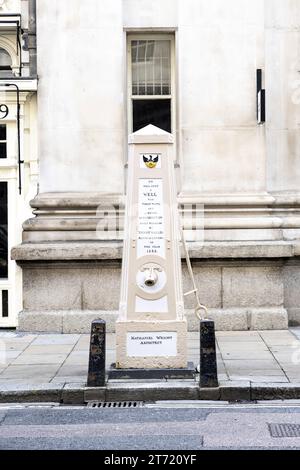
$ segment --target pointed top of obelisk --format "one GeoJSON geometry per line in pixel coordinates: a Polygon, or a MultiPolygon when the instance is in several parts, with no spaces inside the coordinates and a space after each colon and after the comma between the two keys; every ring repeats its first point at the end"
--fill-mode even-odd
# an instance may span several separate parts
{"type": "Polygon", "coordinates": [[[174,139],[173,135],[163,130],[156,126],[150,124],[129,135],[128,140],[129,144],[144,143],[173,143],[174,139]]]}

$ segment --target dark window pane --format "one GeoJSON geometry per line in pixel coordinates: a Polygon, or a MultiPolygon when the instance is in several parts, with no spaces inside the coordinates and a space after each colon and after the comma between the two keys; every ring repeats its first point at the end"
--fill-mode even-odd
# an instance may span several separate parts
{"type": "Polygon", "coordinates": [[[3,68],[10,68],[12,64],[12,60],[9,54],[5,49],[1,48],[0,49],[0,67],[3,68]]]}
{"type": "Polygon", "coordinates": [[[10,67],[4,68],[5,67],[0,67],[0,77],[3,78],[7,78],[14,77],[12,70],[10,67]]]}
{"type": "Polygon", "coordinates": [[[3,318],[7,318],[8,316],[8,292],[7,290],[3,290],[2,293],[2,316],[3,318]]]}
{"type": "Polygon", "coordinates": [[[133,133],[149,124],[154,125],[168,132],[171,132],[171,99],[165,99],[151,100],[145,99],[147,100],[133,100],[133,133]]]}
{"type": "Polygon", "coordinates": [[[1,124],[0,127],[0,141],[6,140],[6,126],[5,124],[1,124]]]}
{"type": "Polygon", "coordinates": [[[7,144],[5,143],[0,143],[0,159],[3,159],[7,157],[7,144]]]}
{"type": "Polygon", "coordinates": [[[8,244],[7,235],[8,222],[7,199],[7,182],[0,182],[0,278],[8,278],[8,244]]]}

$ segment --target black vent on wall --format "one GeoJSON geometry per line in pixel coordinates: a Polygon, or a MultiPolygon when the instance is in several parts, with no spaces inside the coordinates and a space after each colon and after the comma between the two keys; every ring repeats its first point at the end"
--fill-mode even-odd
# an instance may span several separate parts
{"type": "Polygon", "coordinates": [[[262,124],[265,123],[266,116],[265,103],[265,89],[262,88],[262,81],[263,83],[262,76],[262,69],[257,69],[256,73],[257,89],[257,120],[258,124],[262,124]]]}
{"type": "Polygon", "coordinates": [[[8,291],[6,290],[2,290],[2,316],[3,318],[7,318],[8,316],[8,291]]]}

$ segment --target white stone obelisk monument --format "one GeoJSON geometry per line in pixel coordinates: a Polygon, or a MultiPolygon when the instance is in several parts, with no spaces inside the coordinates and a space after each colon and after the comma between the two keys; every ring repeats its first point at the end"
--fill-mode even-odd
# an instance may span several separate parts
{"type": "Polygon", "coordinates": [[[174,144],[172,135],[152,125],[148,126],[129,136],[128,186],[127,191],[121,294],[119,315],[116,325],[116,369],[135,368],[142,369],[187,368],[187,324],[184,314],[183,296],[181,283],[180,236],[174,169],[174,144]]]}

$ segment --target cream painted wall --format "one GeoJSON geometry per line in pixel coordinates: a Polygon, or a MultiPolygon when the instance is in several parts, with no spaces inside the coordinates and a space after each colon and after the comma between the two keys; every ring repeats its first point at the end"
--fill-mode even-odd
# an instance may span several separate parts
{"type": "Polygon", "coordinates": [[[267,119],[267,144],[268,166],[268,190],[273,191],[300,191],[300,136],[299,132],[300,118],[300,0],[265,0],[266,49],[266,96],[268,108],[267,119]]]}
{"type": "Polygon", "coordinates": [[[126,151],[126,126],[125,47],[123,30],[172,28],[176,37],[177,83],[177,138],[182,175],[182,188],[184,193],[263,193],[268,190],[296,190],[300,183],[299,146],[299,105],[290,101],[299,76],[299,0],[134,0],[63,0],[38,0],[39,129],[40,191],[89,191],[122,192],[124,181],[123,165],[126,151]],[[264,69],[267,94],[267,140],[265,126],[258,126],[256,120],[256,68],[264,69]]]}
{"type": "Polygon", "coordinates": [[[19,13],[21,10],[21,2],[27,1],[25,0],[0,0],[0,13],[5,14],[11,13],[11,12],[15,13],[19,13]]]}
{"type": "Polygon", "coordinates": [[[94,191],[123,192],[123,107],[124,103],[123,88],[122,0],[87,0],[83,2],[79,0],[38,0],[37,18],[39,93],[39,144],[40,166],[40,191],[94,191]]]}
{"type": "Polygon", "coordinates": [[[182,146],[183,173],[183,192],[256,192],[265,190],[265,167],[264,132],[256,124],[256,67],[262,63],[263,10],[261,1],[235,0],[224,1],[216,0],[209,2],[202,0],[179,0],[179,28],[178,37],[180,72],[180,97],[181,109],[180,126],[182,146]]]}
{"type": "Polygon", "coordinates": [[[178,0],[123,0],[123,19],[124,27],[129,28],[165,28],[177,26],[178,21],[177,17],[178,9],[178,0]]]}

